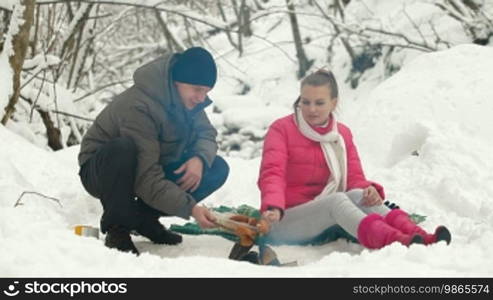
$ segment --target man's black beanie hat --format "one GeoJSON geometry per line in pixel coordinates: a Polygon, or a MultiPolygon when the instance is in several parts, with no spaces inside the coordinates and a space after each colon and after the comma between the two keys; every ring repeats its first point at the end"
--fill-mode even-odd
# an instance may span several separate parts
{"type": "Polygon", "coordinates": [[[216,65],[212,56],[207,50],[201,47],[193,47],[188,49],[178,56],[177,60],[172,68],[172,74],[173,80],[180,82],[196,85],[209,86],[211,89],[215,84],[217,76],[217,70],[216,65]]]}

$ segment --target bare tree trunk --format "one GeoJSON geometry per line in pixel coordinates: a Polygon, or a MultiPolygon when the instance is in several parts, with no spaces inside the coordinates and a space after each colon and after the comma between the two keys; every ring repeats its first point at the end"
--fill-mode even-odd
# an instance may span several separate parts
{"type": "Polygon", "coordinates": [[[168,47],[170,51],[170,52],[174,52],[174,50],[181,52],[185,50],[178,42],[175,38],[171,33],[168,27],[162,17],[160,11],[156,10],[155,9],[155,14],[158,21],[162,29],[164,35],[167,41],[168,47]]]}
{"type": "MultiPolygon", "coordinates": [[[[21,3],[24,7],[23,17],[24,23],[20,26],[19,31],[13,38],[12,43],[14,54],[9,59],[10,66],[11,66],[14,73],[13,76],[13,93],[5,109],[5,113],[1,121],[4,126],[15,111],[15,106],[18,101],[20,93],[20,76],[22,69],[22,67],[29,43],[29,33],[33,20],[35,4],[35,0],[21,0],[21,3]]],[[[16,20],[11,19],[11,25],[18,20],[16,20]]]]}
{"type": "MultiPolygon", "coordinates": [[[[69,75],[67,82],[66,88],[69,89],[71,84],[74,72],[77,62],[82,36],[84,32],[84,28],[90,12],[94,4],[89,4],[84,11],[82,16],[78,19],[70,34],[63,44],[60,56],[61,60],[67,60],[67,66],[70,60],[71,60],[69,75]]],[[[65,64],[60,64],[56,70],[56,74],[55,81],[58,81],[59,77],[62,75],[65,64]]],[[[69,3],[67,3],[67,11],[70,17],[70,21],[71,23],[75,16],[69,3]]]]}
{"type": "MultiPolygon", "coordinates": [[[[39,113],[41,117],[46,129],[46,133],[49,147],[55,151],[63,148],[61,140],[61,133],[60,129],[56,127],[51,119],[49,112],[41,109],[36,103],[37,99],[33,101],[32,99],[19,95],[22,99],[29,103],[32,108],[31,111],[31,119],[32,117],[32,113],[35,109],[39,113]]],[[[61,113],[55,110],[54,113],[61,113]]]]}
{"type": "Polygon", "coordinates": [[[306,72],[311,66],[313,62],[308,60],[304,51],[302,44],[302,40],[300,32],[293,2],[290,0],[286,0],[287,7],[289,11],[289,16],[293,34],[297,55],[299,65],[298,74],[298,78],[301,78],[305,76],[306,72]]]}
{"type": "MultiPolygon", "coordinates": [[[[54,30],[55,25],[56,11],[56,5],[58,4],[53,4],[49,6],[48,11],[48,18],[47,16],[48,22],[48,31],[47,36],[51,38],[54,34],[55,28],[54,30]]],[[[47,45],[47,48],[46,53],[52,52],[50,51],[54,50],[52,49],[55,45],[55,39],[53,39],[50,44],[47,45]]]]}
{"type": "Polygon", "coordinates": [[[55,151],[63,148],[63,146],[61,142],[61,133],[60,129],[56,128],[54,125],[53,121],[51,120],[49,112],[44,111],[40,109],[37,109],[40,115],[47,130],[47,134],[48,142],[49,147],[55,151]]]}
{"type": "Polygon", "coordinates": [[[183,17],[184,22],[187,35],[187,38],[188,46],[192,46],[193,44],[193,43],[190,31],[189,29],[190,25],[188,22],[187,18],[185,17],[183,17]]]}
{"type": "Polygon", "coordinates": [[[245,0],[241,0],[240,11],[240,15],[242,27],[240,30],[241,34],[242,34],[246,37],[249,37],[253,35],[252,30],[250,24],[250,9],[245,0]]]}
{"type": "Polygon", "coordinates": [[[38,33],[40,17],[40,13],[41,9],[40,6],[37,6],[36,9],[36,19],[34,31],[33,37],[34,35],[33,41],[30,42],[31,50],[31,57],[34,57],[36,54],[36,48],[38,41],[38,33]]]}
{"type": "Polygon", "coordinates": [[[72,53],[70,55],[72,56],[71,59],[72,60],[70,68],[66,85],[66,90],[70,89],[72,81],[73,75],[74,77],[74,72],[77,65],[77,60],[79,55],[80,47],[81,42],[84,31],[85,22],[84,22],[80,29],[76,40],[74,35],[74,44],[73,49],[71,49],[72,53]]]}
{"type": "MultiPolygon", "coordinates": [[[[356,56],[356,55],[348,40],[346,38],[341,36],[340,39],[344,47],[348,53],[351,58],[351,61],[355,62],[356,56]]],[[[343,4],[339,1],[341,0],[335,0],[336,8],[337,13],[338,11],[340,15],[343,22],[344,24],[345,22],[345,14],[343,4]]],[[[341,32],[338,25],[334,22],[332,23],[336,32],[336,36],[341,34],[341,32]]]]}
{"type": "MultiPolygon", "coordinates": [[[[218,8],[222,19],[226,24],[227,22],[227,20],[226,15],[224,11],[224,9],[222,5],[221,0],[218,0],[217,3],[218,8]]],[[[238,45],[233,41],[231,34],[229,30],[225,30],[228,40],[232,46],[236,49],[238,49],[238,45]]]]}
{"type": "Polygon", "coordinates": [[[231,0],[233,7],[233,9],[237,18],[238,26],[238,32],[237,36],[238,40],[237,43],[238,47],[237,47],[240,57],[243,53],[243,45],[242,34],[243,22],[240,9],[238,7],[236,0],[231,0]]]}
{"type": "MultiPolygon", "coordinates": [[[[93,43],[95,38],[94,31],[95,33],[97,23],[97,19],[94,19],[92,30],[90,30],[90,32],[92,31],[91,36],[88,40],[87,45],[85,48],[84,54],[83,55],[81,64],[79,64],[79,68],[75,81],[73,85],[73,91],[75,92],[77,89],[81,80],[82,80],[85,73],[84,70],[84,66],[86,65],[86,61],[88,61],[89,54],[94,55],[93,43]]],[[[96,8],[96,15],[99,11],[101,5],[97,5],[96,8]]],[[[92,67],[90,66],[87,68],[89,69],[92,67]]]]}
{"type": "MultiPolygon", "coordinates": [[[[73,50],[72,63],[70,70],[69,75],[67,82],[67,88],[68,90],[71,86],[71,85],[75,70],[77,66],[77,61],[79,57],[79,53],[81,49],[81,45],[83,34],[84,36],[84,31],[90,12],[93,7],[93,4],[90,4],[86,9],[81,19],[81,22],[78,23],[79,29],[79,34],[75,45],[75,49],[73,50]]],[[[73,86],[73,90],[76,90],[77,86],[74,84],[73,86]]],[[[89,45],[85,46],[89,48],[89,45]]],[[[83,67],[83,65],[80,66],[83,67]]]]}

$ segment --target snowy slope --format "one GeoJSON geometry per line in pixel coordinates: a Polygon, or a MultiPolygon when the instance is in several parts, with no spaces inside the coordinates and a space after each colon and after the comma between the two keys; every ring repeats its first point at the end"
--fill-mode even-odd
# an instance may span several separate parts
{"type": "MultiPolygon", "coordinates": [[[[232,243],[219,237],[205,236],[185,236],[184,243],[178,246],[158,246],[138,237],[134,239],[142,255],[137,257],[103,247],[103,236],[99,240],[74,235],[72,228],[75,224],[99,225],[100,203],[85,193],[79,181],[76,159],[78,146],[54,153],[39,148],[1,126],[0,177],[0,275],[5,276],[172,276],[309,276],[418,276],[493,276],[493,262],[488,249],[493,243],[492,157],[490,151],[492,144],[492,123],[491,119],[493,93],[491,89],[493,53],[491,48],[467,45],[441,52],[423,55],[408,64],[394,76],[378,86],[364,101],[349,102],[342,112],[346,124],[352,128],[368,177],[385,185],[389,200],[399,203],[406,210],[429,216],[423,225],[429,230],[440,224],[446,224],[454,234],[451,246],[440,244],[429,246],[415,245],[409,248],[396,244],[377,251],[364,250],[359,245],[338,241],[327,245],[312,247],[283,246],[274,248],[282,261],[298,260],[300,266],[291,268],[262,267],[226,260],[232,243]],[[60,203],[34,195],[24,195],[21,206],[12,207],[23,191],[35,191],[59,199],[60,203]]],[[[256,184],[260,159],[227,158],[231,168],[231,175],[223,188],[206,200],[205,205],[236,205],[245,204],[259,206],[259,194],[256,184]]],[[[165,224],[185,222],[176,218],[161,218],[165,224]]],[[[286,99],[292,99],[292,90],[283,92],[286,99]]]]}
{"type": "Polygon", "coordinates": [[[493,82],[491,71],[493,67],[493,49],[489,47],[482,47],[470,45],[461,45],[450,50],[421,56],[404,67],[402,71],[378,86],[360,106],[351,119],[364,160],[376,166],[385,166],[377,173],[386,181],[392,178],[400,183],[399,193],[412,193],[424,200],[411,205],[421,208],[432,206],[448,214],[452,212],[464,217],[474,218],[493,226],[493,210],[490,196],[493,192],[493,182],[491,172],[493,168],[493,158],[491,154],[493,131],[493,122],[491,118],[493,114],[493,91],[490,87],[493,82]]]}

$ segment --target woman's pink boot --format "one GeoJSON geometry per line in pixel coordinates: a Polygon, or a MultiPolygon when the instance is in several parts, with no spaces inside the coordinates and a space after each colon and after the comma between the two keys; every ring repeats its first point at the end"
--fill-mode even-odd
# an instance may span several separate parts
{"type": "Polygon", "coordinates": [[[383,217],[377,214],[370,214],[363,219],[359,224],[357,233],[360,244],[370,249],[378,249],[394,242],[398,242],[404,245],[408,246],[415,243],[420,244],[424,244],[423,238],[417,234],[406,234],[389,225],[384,221],[383,217]]]}
{"type": "Polygon", "coordinates": [[[423,237],[425,245],[433,244],[439,241],[446,241],[449,245],[451,240],[451,235],[448,229],[444,226],[438,226],[433,234],[428,233],[414,222],[411,219],[407,213],[400,209],[394,209],[387,214],[384,219],[386,223],[395,228],[406,234],[418,234],[423,237]]]}

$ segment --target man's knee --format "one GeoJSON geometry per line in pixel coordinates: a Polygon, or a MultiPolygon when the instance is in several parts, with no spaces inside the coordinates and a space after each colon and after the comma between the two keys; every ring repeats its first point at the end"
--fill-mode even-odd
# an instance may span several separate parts
{"type": "Polygon", "coordinates": [[[216,181],[221,185],[225,182],[229,174],[229,166],[225,160],[221,157],[220,156],[216,156],[211,167],[208,171],[208,175],[213,177],[215,182],[216,181]]]}

